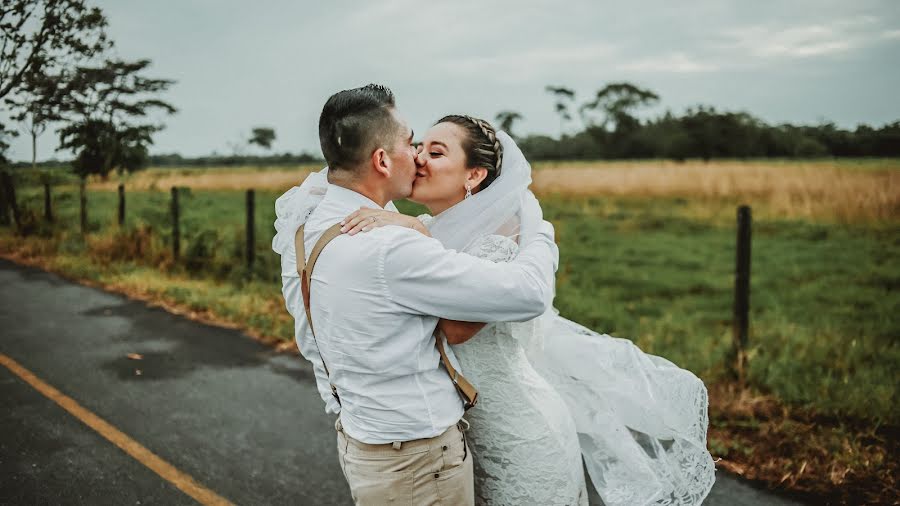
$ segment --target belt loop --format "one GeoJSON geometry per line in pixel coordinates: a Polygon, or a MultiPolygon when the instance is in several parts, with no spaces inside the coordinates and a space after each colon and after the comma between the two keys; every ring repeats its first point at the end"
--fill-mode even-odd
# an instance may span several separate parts
{"type": "Polygon", "coordinates": [[[393,449],[396,450],[400,450],[402,445],[402,442],[398,441],[394,441],[392,444],[393,449]]]}

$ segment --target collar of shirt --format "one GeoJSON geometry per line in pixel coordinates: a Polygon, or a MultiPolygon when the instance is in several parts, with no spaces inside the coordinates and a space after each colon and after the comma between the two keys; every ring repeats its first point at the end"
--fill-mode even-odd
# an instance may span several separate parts
{"type": "Polygon", "coordinates": [[[344,187],[329,183],[326,194],[323,200],[331,201],[342,206],[347,206],[368,207],[378,209],[384,209],[368,197],[356,191],[344,187]]]}

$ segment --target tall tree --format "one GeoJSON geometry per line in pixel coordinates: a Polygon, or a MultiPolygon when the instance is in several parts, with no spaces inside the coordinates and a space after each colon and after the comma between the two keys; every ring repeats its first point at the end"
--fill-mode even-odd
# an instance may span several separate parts
{"type": "Polygon", "coordinates": [[[596,125],[587,112],[600,112],[603,116],[600,126],[605,130],[615,130],[630,129],[638,123],[632,114],[636,108],[654,104],[659,100],[659,96],[650,90],[640,88],[630,83],[625,82],[611,83],[599,90],[593,100],[582,105],[579,110],[586,125],[596,125]]]}
{"type": "Polygon", "coordinates": [[[505,110],[497,113],[495,118],[498,124],[500,130],[506,131],[511,137],[515,137],[512,130],[515,122],[524,118],[521,114],[515,111],[505,110]]]}
{"type": "Polygon", "coordinates": [[[143,167],[147,158],[147,150],[152,141],[152,135],[164,127],[159,124],[139,123],[154,109],[170,115],[177,111],[174,107],[155,96],[168,89],[174,81],[148,78],[139,74],[151,64],[150,60],[145,59],[132,62],[117,60],[107,60],[103,65],[94,67],[79,67],[63,89],[65,100],[62,107],[63,115],[68,123],[60,129],[60,149],[69,149],[76,153],[74,168],[78,175],[99,174],[105,178],[112,169],[133,171],[143,167]]]}
{"type": "Polygon", "coordinates": [[[549,85],[544,88],[547,92],[554,96],[555,100],[555,108],[556,112],[560,117],[560,139],[563,136],[565,123],[571,121],[572,117],[569,111],[569,106],[574,102],[575,96],[574,90],[561,86],[557,87],[549,85]]]}
{"type": "Polygon", "coordinates": [[[0,32],[2,39],[0,46],[0,99],[4,98],[20,86],[26,74],[30,72],[40,72],[50,67],[66,65],[82,58],[89,58],[99,54],[110,46],[105,33],[107,21],[99,8],[87,6],[83,0],[0,0],[0,32]]]}
{"type": "Polygon", "coordinates": [[[14,112],[11,116],[12,120],[17,121],[23,124],[32,141],[32,168],[36,168],[37,139],[46,129],[50,123],[61,119],[60,112],[63,97],[62,93],[63,75],[53,75],[47,72],[48,67],[44,65],[36,65],[29,69],[24,75],[17,92],[6,99],[6,103],[14,112]]]}
{"type": "Polygon", "coordinates": [[[8,139],[17,135],[17,131],[7,129],[3,123],[0,123],[0,168],[4,168],[9,163],[9,159],[7,158],[6,153],[10,146],[8,139]]]}
{"type": "Polygon", "coordinates": [[[267,127],[254,127],[251,132],[251,136],[247,143],[251,144],[255,144],[267,150],[271,149],[272,142],[275,140],[276,136],[274,129],[267,127]]]}

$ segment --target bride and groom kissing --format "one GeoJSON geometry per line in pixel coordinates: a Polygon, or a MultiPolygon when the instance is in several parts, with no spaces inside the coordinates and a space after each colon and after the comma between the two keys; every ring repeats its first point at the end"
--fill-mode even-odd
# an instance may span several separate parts
{"type": "Polygon", "coordinates": [[[641,352],[631,341],[594,332],[560,316],[553,308],[554,278],[559,259],[552,225],[544,220],[539,202],[530,191],[531,167],[511,137],[483,120],[465,115],[447,115],[431,126],[418,146],[389,89],[375,84],[332,94],[318,120],[320,142],[327,166],[277,198],[274,249],[281,257],[282,289],[288,311],[294,316],[298,350],[312,365],[326,412],[335,414],[339,462],[355,504],[465,505],[480,504],[588,505],[584,468],[606,505],[701,504],[714,482],[714,463],[706,448],[707,394],[701,379],[664,359],[641,352]],[[415,217],[400,214],[392,201],[405,198],[425,206],[431,214],[415,217]]]}

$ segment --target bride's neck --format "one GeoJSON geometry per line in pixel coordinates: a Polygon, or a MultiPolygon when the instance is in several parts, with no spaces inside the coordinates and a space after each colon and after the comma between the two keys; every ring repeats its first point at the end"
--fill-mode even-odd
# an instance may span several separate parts
{"type": "Polygon", "coordinates": [[[461,199],[460,199],[446,201],[436,202],[423,203],[429,210],[429,211],[432,216],[436,216],[459,203],[463,200],[461,199]]]}

